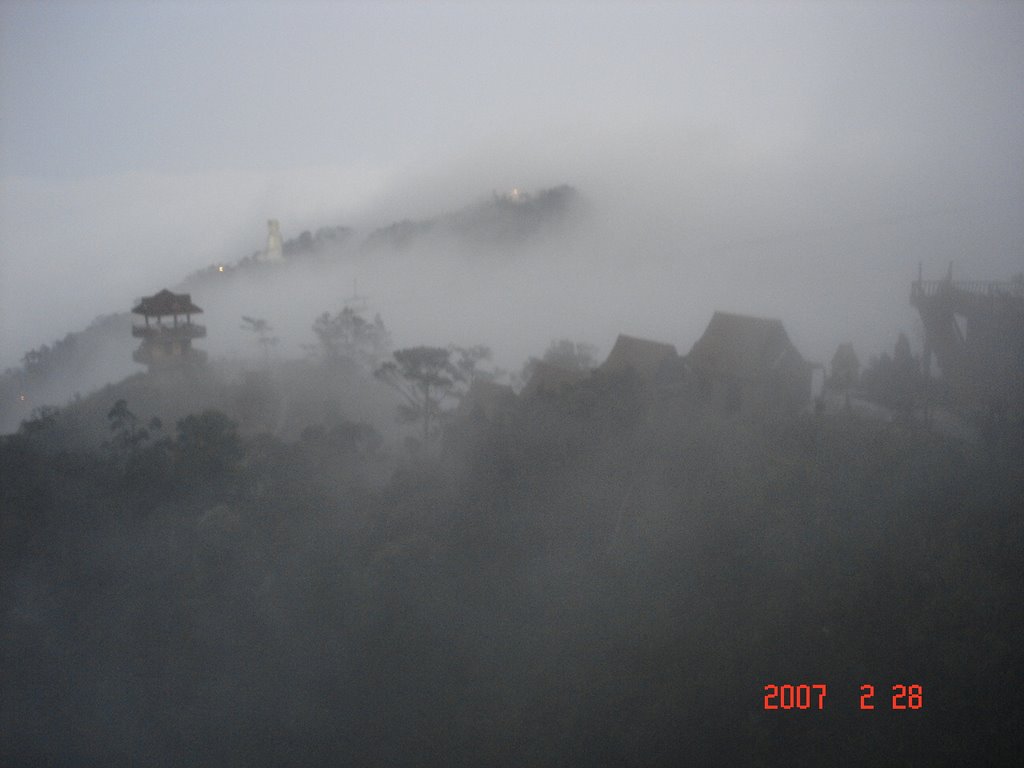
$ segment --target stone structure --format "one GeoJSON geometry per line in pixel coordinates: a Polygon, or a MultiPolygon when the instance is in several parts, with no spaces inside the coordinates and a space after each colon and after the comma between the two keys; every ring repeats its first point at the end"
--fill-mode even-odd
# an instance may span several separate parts
{"type": "Polygon", "coordinates": [[[267,221],[268,227],[267,243],[262,260],[269,262],[277,262],[283,260],[283,243],[280,231],[279,220],[273,219],[267,221]]]}

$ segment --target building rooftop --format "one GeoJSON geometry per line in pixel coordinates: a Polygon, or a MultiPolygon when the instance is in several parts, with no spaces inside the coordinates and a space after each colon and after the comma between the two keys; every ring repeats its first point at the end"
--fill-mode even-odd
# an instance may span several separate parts
{"type": "Polygon", "coordinates": [[[132,313],[152,317],[172,315],[187,315],[203,313],[202,309],[192,303],[190,294],[175,294],[165,289],[152,296],[142,298],[137,306],[132,309],[132,313]]]}
{"type": "Polygon", "coordinates": [[[792,344],[780,320],[748,316],[716,311],[703,335],[695,344],[688,357],[691,367],[713,371],[741,378],[755,378],[784,364],[807,364],[792,344]]]}
{"type": "Polygon", "coordinates": [[[675,347],[670,344],[620,334],[607,358],[599,369],[608,372],[615,372],[631,369],[642,378],[649,379],[654,377],[665,363],[678,357],[675,347]]]}

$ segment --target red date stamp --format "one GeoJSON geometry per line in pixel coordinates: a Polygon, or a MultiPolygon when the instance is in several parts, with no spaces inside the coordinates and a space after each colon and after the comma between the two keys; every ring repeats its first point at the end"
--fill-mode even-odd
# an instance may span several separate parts
{"type": "MultiPolygon", "coordinates": [[[[827,692],[827,684],[765,684],[764,689],[764,710],[793,710],[824,709],[827,692]]],[[[895,684],[891,686],[890,710],[920,710],[923,706],[923,687],[918,684],[895,684]]],[[[860,686],[860,710],[872,710],[876,708],[874,701],[876,690],[874,685],[866,684],[860,686]]]]}

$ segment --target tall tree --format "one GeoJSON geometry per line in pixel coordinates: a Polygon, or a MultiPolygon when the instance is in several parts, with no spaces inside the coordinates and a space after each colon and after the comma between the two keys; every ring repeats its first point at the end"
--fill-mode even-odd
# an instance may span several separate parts
{"type": "Polygon", "coordinates": [[[269,354],[270,348],[279,342],[279,338],[271,335],[274,330],[265,319],[242,316],[243,323],[242,328],[254,334],[256,338],[257,343],[263,351],[265,364],[269,365],[269,354]]]}
{"type": "Polygon", "coordinates": [[[128,408],[126,400],[118,399],[107,415],[113,437],[107,445],[109,451],[119,462],[125,462],[138,454],[143,444],[150,438],[150,430],[156,431],[162,428],[161,420],[154,416],[148,424],[148,428],[142,425],[140,419],[128,408]]]}
{"type": "Polygon", "coordinates": [[[492,352],[490,348],[484,345],[477,345],[469,347],[463,347],[452,345],[448,348],[455,357],[454,364],[457,374],[458,380],[468,387],[477,379],[491,380],[496,376],[495,372],[482,369],[480,364],[491,359],[492,352]]]}
{"type": "Polygon", "coordinates": [[[428,444],[436,432],[436,427],[442,412],[441,407],[445,399],[451,396],[456,385],[464,377],[450,359],[452,350],[443,348],[422,346],[398,350],[393,353],[394,360],[384,364],[375,371],[375,376],[389,385],[401,395],[404,401],[399,407],[400,418],[407,423],[421,422],[424,445],[428,444]]]}
{"type": "Polygon", "coordinates": [[[339,366],[347,361],[372,370],[379,360],[386,355],[391,343],[390,335],[378,314],[371,323],[351,308],[347,307],[333,315],[326,311],[316,318],[313,327],[324,361],[331,366],[339,366]]]}
{"type": "Polygon", "coordinates": [[[900,333],[894,349],[893,364],[893,395],[897,409],[906,417],[910,417],[913,413],[915,406],[920,399],[922,378],[918,361],[913,357],[909,341],[904,333],[900,333]]]}

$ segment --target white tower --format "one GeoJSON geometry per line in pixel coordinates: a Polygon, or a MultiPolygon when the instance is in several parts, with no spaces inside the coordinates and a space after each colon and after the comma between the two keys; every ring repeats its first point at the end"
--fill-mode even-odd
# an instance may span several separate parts
{"type": "Polygon", "coordinates": [[[280,232],[279,220],[268,220],[268,234],[266,247],[263,256],[263,261],[271,262],[283,260],[282,240],[280,232]]]}

